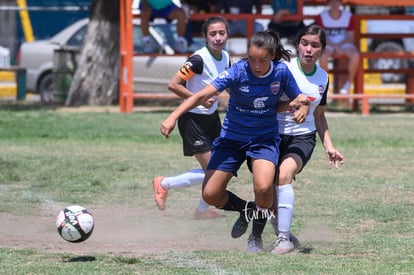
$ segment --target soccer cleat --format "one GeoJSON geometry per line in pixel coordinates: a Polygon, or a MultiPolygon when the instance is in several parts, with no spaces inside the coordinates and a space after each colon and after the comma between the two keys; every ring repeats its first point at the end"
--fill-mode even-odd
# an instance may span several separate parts
{"type": "Polygon", "coordinates": [[[187,44],[185,40],[183,39],[181,40],[177,40],[174,46],[174,48],[177,53],[184,54],[188,52],[187,44]]]}
{"type": "Polygon", "coordinates": [[[164,189],[161,185],[161,183],[164,178],[165,177],[159,176],[158,176],[153,179],[154,197],[155,201],[157,205],[160,210],[164,210],[165,208],[166,199],[168,194],[168,190],[164,189]]]}
{"type": "Polygon", "coordinates": [[[248,252],[252,253],[256,253],[263,252],[263,244],[262,237],[260,236],[256,236],[252,234],[250,234],[250,235],[248,238],[248,252]]]}
{"type": "Polygon", "coordinates": [[[154,50],[153,45],[151,40],[146,40],[148,41],[144,41],[144,47],[143,52],[147,54],[148,54],[154,53],[154,50]]]}
{"type": "Polygon", "coordinates": [[[295,247],[292,241],[285,239],[287,238],[282,237],[278,237],[277,239],[275,248],[271,251],[271,253],[278,254],[283,254],[291,252],[295,247]]]}
{"type": "Polygon", "coordinates": [[[235,223],[234,224],[231,233],[232,238],[238,238],[242,236],[247,230],[249,222],[250,221],[245,219],[244,213],[241,213],[239,217],[235,223]]]}
{"type": "MultiPolygon", "coordinates": [[[[277,215],[276,218],[273,218],[269,219],[269,223],[270,222],[272,226],[276,236],[278,236],[279,233],[278,228],[278,224],[277,215]]],[[[298,239],[292,234],[290,234],[290,240],[293,244],[295,249],[300,247],[300,243],[298,239]]]]}
{"type": "Polygon", "coordinates": [[[348,81],[347,80],[340,90],[340,94],[349,94],[349,91],[351,87],[351,83],[348,81]]]}
{"type": "Polygon", "coordinates": [[[234,224],[231,233],[232,238],[238,238],[240,237],[247,231],[248,225],[251,219],[250,218],[250,212],[254,210],[256,207],[254,203],[255,202],[248,202],[245,209],[241,212],[239,217],[234,224]]]}
{"type": "Polygon", "coordinates": [[[219,213],[212,209],[209,209],[205,211],[201,211],[197,209],[196,210],[194,214],[194,219],[199,220],[212,219],[225,217],[225,216],[219,213]]]}

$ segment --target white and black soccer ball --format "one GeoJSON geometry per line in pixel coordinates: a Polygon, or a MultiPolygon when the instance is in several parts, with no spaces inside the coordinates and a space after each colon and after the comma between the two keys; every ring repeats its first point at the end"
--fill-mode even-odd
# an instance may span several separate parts
{"type": "Polygon", "coordinates": [[[60,236],[65,240],[71,242],[80,242],[84,241],[90,237],[93,231],[94,227],[94,220],[92,214],[85,208],[81,206],[77,205],[71,205],[61,210],[57,218],[56,223],[57,229],[60,236]]]}

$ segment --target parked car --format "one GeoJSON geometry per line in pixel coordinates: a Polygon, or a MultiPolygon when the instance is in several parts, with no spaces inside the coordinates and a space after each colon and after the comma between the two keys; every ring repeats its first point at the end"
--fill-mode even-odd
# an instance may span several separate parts
{"type": "MultiPolygon", "coordinates": [[[[414,20],[366,20],[366,29],[367,33],[414,33],[414,20]]],[[[401,39],[367,39],[367,48],[371,51],[380,52],[409,51],[414,51],[414,38],[405,38],[401,39]]],[[[377,15],[400,14],[414,14],[412,7],[383,6],[363,5],[350,5],[348,8],[355,14],[372,14],[377,15]]],[[[376,69],[388,69],[392,68],[396,69],[412,67],[414,66],[414,60],[382,58],[369,60],[369,67],[376,69]]],[[[381,73],[381,79],[382,83],[399,83],[404,82],[405,74],[385,73],[381,73]]],[[[319,6],[305,6],[303,12],[307,15],[316,15],[323,11],[327,7],[323,5],[319,6]]],[[[310,24],[313,20],[305,20],[305,24],[310,24]]]]}
{"type": "MultiPolygon", "coordinates": [[[[399,21],[381,20],[369,20],[367,25],[369,33],[414,33],[414,21],[407,21],[403,22],[399,21]],[[377,28],[381,25],[381,29],[377,28]]],[[[402,39],[378,40],[373,39],[369,41],[369,46],[372,51],[377,52],[383,52],[414,51],[414,45],[411,38],[404,38],[402,39]]],[[[370,67],[377,69],[389,69],[391,68],[396,69],[412,67],[414,63],[410,60],[406,59],[394,59],[380,58],[378,59],[371,59],[369,63],[370,67]]],[[[383,83],[396,83],[403,82],[405,78],[405,74],[383,73],[382,72],[381,77],[383,83]]]]}
{"type": "MultiPolygon", "coordinates": [[[[396,33],[414,33],[414,20],[367,20],[367,33],[387,33],[391,34],[396,33]]],[[[386,52],[405,51],[410,52],[414,51],[414,38],[404,38],[400,39],[368,39],[368,47],[370,51],[381,52],[386,52]]],[[[390,14],[410,14],[409,8],[389,6],[356,6],[353,11],[357,14],[381,14],[385,15],[390,14]]],[[[380,59],[370,59],[369,66],[376,69],[387,69],[391,68],[396,69],[412,67],[414,66],[414,60],[400,59],[378,58],[380,59]]],[[[382,72],[381,77],[383,83],[396,83],[403,82],[405,78],[405,74],[383,73],[382,72]]]]}
{"type": "MultiPolygon", "coordinates": [[[[153,44],[157,47],[162,54],[154,56],[140,55],[143,51],[143,42],[139,19],[135,19],[134,22],[133,34],[134,32],[134,56],[133,60],[134,68],[134,91],[139,92],[163,93],[167,92],[167,85],[170,79],[185,61],[187,57],[186,55],[174,55],[173,47],[176,33],[175,24],[168,24],[164,21],[159,22],[157,21],[151,25],[150,30],[153,44]]],[[[20,46],[20,60],[19,65],[27,69],[27,90],[31,92],[40,94],[41,100],[45,102],[49,102],[54,100],[54,70],[53,61],[55,49],[69,49],[74,52],[78,52],[76,59],[79,55],[87,31],[88,19],[83,19],[76,22],[58,33],[50,39],[24,43],[20,46]]],[[[200,47],[204,44],[200,41],[200,47]]]]}

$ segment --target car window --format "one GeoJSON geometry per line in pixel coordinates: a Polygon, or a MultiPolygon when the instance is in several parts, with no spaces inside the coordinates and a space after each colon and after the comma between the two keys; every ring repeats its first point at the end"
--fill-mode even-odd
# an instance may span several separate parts
{"type": "MultiPolygon", "coordinates": [[[[152,26],[162,39],[167,42],[168,46],[169,44],[173,49],[176,38],[176,24],[154,24],[152,26]]],[[[133,33],[134,53],[143,53],[143,49],[144,47],[143,42],[143,38],[141,29],[140,25],[134,24],[133,33]]],[[[84,39],[86,35],[87,29],[87,25],[81,27],[68,41],[66,45],[76,47],[82,47],[84,39]]],[[[152,36],[151,39],[155,45],[159,44],[152,36]]]]}
{"type": "Polygon", "coordinates": [[[77,47],[81,47],[83,44],[84,39],[86,35],[87,27],[87,25],[86,25],[82,27],[68,40],[67,45],[70,46],[77,47]]]}

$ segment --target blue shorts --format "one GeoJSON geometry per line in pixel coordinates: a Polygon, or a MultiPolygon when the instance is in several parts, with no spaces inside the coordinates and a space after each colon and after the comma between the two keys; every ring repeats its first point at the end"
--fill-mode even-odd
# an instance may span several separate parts
{"type": "MultiPolygon", "coordinates": [[[[316,144],[316,131],[307,134],[297,135],[289,136],[291,135],[281,135],[281,140],[279,146],[279,163],[281,163],[284,157],[289,154],[294,154],[298,155],[301,159],[303,164],[301,170],[296,174],[300,173],[310,159],[312,155],[314,148],[316,144]]],[[[248,161],[247,164],[250,172],[252,172],[251,161],[248,161]]]]}
{"type": "Polygon", "coordinates": [[[279,144],[280,138],[277,137],[272,140],[264,140],[253,142],[243,142],[231,140],[219,136],[213,143],[212,154],[206,170],[218,170],[227,172],[231,172],[235,176],[237,176],[237,171],[246,159],[263,159],[272,162],[277,168],[279,156],[279,144]]]}

